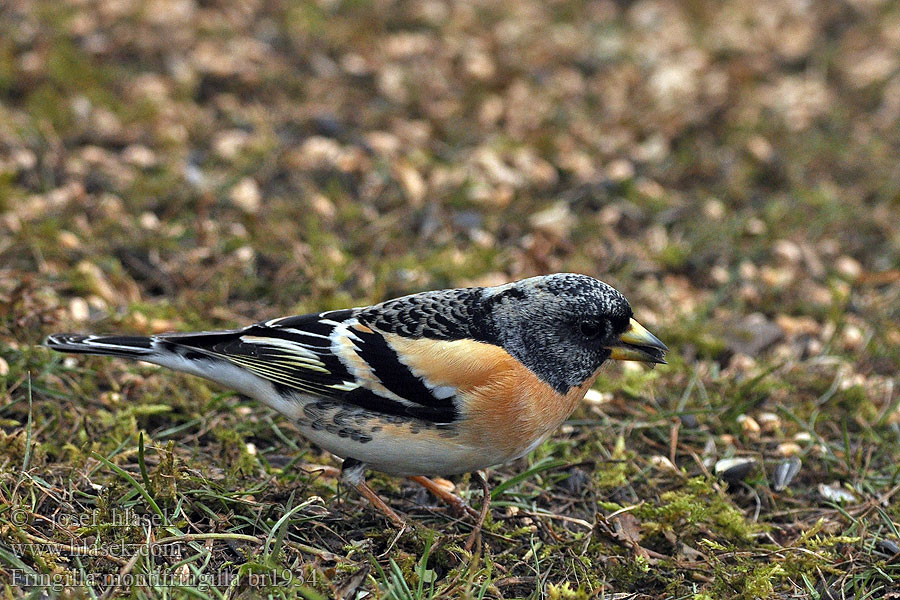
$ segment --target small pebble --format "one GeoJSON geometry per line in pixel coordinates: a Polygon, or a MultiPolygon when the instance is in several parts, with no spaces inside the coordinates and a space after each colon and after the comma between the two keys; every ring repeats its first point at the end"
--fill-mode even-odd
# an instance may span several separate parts
{"type": "Polygon", "coordinates": [[[311,208],[319,216],[327,220],[333,220],[337,213],[335,205],[329,198],[322,194],[315,193],[311,195],[309,200],[311,208]]]}
{"type": "Polygon", "coordinates": [[[762,430],[763,431],[769,433],[780,428],[781,424],[780,417],[776,414],[771,412],[762,412],[757,417],[757,421],[762,430]]]}
{"type": "Polygon", "coordinates": [[[235,250],[234,254],[237,259],[242,262],[247,263],[252,261],[255,255],[253,248],[249,246],[241,246],[235,250]]]}
{"type": "Polygon", "coordinates": [[[231,190],[229,195],[231,200],[234,205],[246,213],[253,214],[258,212],[260,208],[261,198],[261,194],[257,183],[251,178],[247,177],[238,182],[231,190]]]}
{"type": "Polygon", "coordinates": [[[688,429],[697,429],[699,426],[699,422],[695,415],[690,413],[679,416],[683,426],[688,429]]]}
{"type": "Polygon", "coordinates": [[[612,400],[612,394],[598,391],[599,390],[591,389],[585,394],[584,400],[587,404],[597,406],[608,403],[612,400]]]}
{"type": "Polygon", "coordinates": [[[747,221],[745,228],[746,232],[751,235],[758,236],[763,235],[767,231],[767,227],[764,221],[758,218],[752,218],[747,221]]]}
{"type": "Polygon", "coordinates": [[[411,205],[417,208],[421,208],[427,189],[427,185],[419,172],[411,166],[407,165],[399,165],[396,170],[397,177],[411,205]]]}
{"type": "Polygon", "coordinates": [[[751,280],[756,278],[758,274],[758,270],[756,266],[752,263],[748,261],[744,261],[739,264],[738,271],[740,277],[744,280],[751,280]]]}
{"type": "Polygon", "coordinates": [[[736,440],[734,436],[730,434],[725,433],[718,436],[719,442],[724,446],[733,446],[736,440]]]}
{"type": "Polygon", "coordinates": [[[86,321],[89,319],[90,315],[89,305],[85,299],[78,297],[70,299],[69,307],[73,320],[78,321],[86,321]]]}
{"type": "Polygon", "coordinates": [[[720,199],[712,198],[707,200],[703,207],[704,215],[710,219],[710,220],[719,221],[725,216],[726,208],[724,204],[720,199]]]}
{"type": "Polygon", "coordinates": [[[176,322],[170,319],[156,318],[150,320],[149,325],[152,332],[157,334],[160,333],[171,332],[176,329],[176,322]]]}
{"type": "Polygon", "coordinates": [[[619,159],[611,162],[608,167],[607,172],[608,177],[613,181],[620,182],[628,180],[634,177],[635,171],[633,164],[629,161],[625,159],[619,159]]]}
{"type": "Polygon", "coordinates": [[[531,215],[529,219],[529,223],[533,228],[544,232],[561,239],[567,238],[576,221],[575,217],[570,210],[567,203],[560,201],[545,209],[531,215]]]}
{"type": "Polygon", "coordinates": [[[777,240],[773,247],[773,253],[781,264],[797,265],[802,259],[802,250],[798,244],[789,240],[777,240]]]}
{"type": "Polygon", "coordinates": [[[220,132],[213,140],[212,147],[215,153],[226,160],[231,160],[237,157],[246,145],[249,139],[249,134],[243,130],[235,129],[220,132]]]}
{"type": "Polygon", "coordinates": [[[140,225],[143,229],[152,231],[158,228],[160,224],[160,220],[153,212],[145,211],[140,215],[139,220],[140,225]]]}
{"type": "Polygon", "coordinates": [[[801,452],[801,447],[797,443],[793,442],[786,442],[779,444],[777,450],[780,455],[785,457],[794,456],[801,452]]]}
{"type": "Polygon", "coordinates": [[[761,430],[759,423],[752,417],[748,415],[742,414],[737,417],[737,422],[741,425],[742,429],[747,436],[752,439],[755,439],[759,437],[761,430]]]}
{"type": "Polygon", "coordinates": [[[34,168],[37,164],[37,158],[34,152],[28,149],[22,148],[12,151],[11,158],[12,162],[21,170],[29,170],[34,168]]]}
{"type": "Polygon", "coordinates": [[[57,238],[60,245],[65,249],[72,250],[79,248],[81,245],[79,238],[73,233],[62,229],[59,233],[57,238]]]}
{"type": "Polygon", "coordinates": [[[857,350],[861,349],[865,341],[865,337],[861,329],[855,325],[850,324],[845,327],[841,335],[841,343],[844,348],[850,350],[857,350]]]}
{"type": "Polygon", "coordinates": [[[747,143],[747,148],[748,150],[754,158],[761,162],[767,162],[771,161],[774,155],[774,150],[770,142],[762,136],[757,135],[750,138],[747,143]]]}
{"type": "Polygon", "coordinates": [[[122,153],[122,159],[127,163],[144,169],[152,167],[156,164],[156,157],[152,150],[143,145],[135,144],[127,147],[122,153]]]}
{"type": "Polygon", "coordinates": [[[847,255],[844,255],[837,258],[835,262],[835,269],[842,277],[850,281],[855,281],[862,275],[862,266],[857,260],[847,255]]]}
{"type": "Polygon", "coordinates": [[[766,265],[759,269],[760,278],[767,287],[779,289],[783,288],[791,284],[794,280],[794,273],[793,269],[786,267],[773,267],[766,265]]]}
{"type": "Polygon", "coordinates": [[[720,265],[714,265],[710,270],[709,274],[711,279],[716,283],[720,285],[724,285],[729,281],[730,277],[729,271],[724,267],[720,265]]]}

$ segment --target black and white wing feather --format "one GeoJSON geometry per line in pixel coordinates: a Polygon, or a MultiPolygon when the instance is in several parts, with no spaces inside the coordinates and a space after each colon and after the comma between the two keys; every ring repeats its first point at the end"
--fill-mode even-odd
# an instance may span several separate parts
{"type": "MultiPolygon", "coordinates": [[[[168,334],[149,337],[57,334],[48,338],[47,346],[61,351],[120,356],[142,360],[203,376],[238,389],[254,389],[249,385],[237,386],[241,378],[233,369],[222,369],[223,363],[245,371],[271,384],[279,395],[287,400],[300,397],[330,399],[382,414],[416,418],[435,423],[453,423],[459,416],[454,395],[443,388],[435,388],[413,373],[379,330],[368,326],[359,318],[365,309],[350,309],[276,319],[229,331],[168,334]]],[[[409,324],[392,321],[392,315],[377,313],[380,324],[393,324],[392,329],[410,328],[409,324]]],[[[395,313],[406,320],[411,315],[395,313]]]]}

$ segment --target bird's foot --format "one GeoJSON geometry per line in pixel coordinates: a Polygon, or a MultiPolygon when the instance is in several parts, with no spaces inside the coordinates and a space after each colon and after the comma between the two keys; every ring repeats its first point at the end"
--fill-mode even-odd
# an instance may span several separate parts
{"type": "Polygon", "coordinates": [[[458,517],[466,513],[476,519],[479,513],[469,506],[465,500],[443,486],[428,477],[420,476],[410,476],[407,478],[421,485],[434,495],[445,503],[450,507],[451,514],[458,517]]]}
{"type": "Polygon", "coordinates": [[[481,485],[483,494],[481,510],[477,512],[467,504],[463,499],[429,478],[421,476],[410,476],[409,479],[420,484],[441,500],[448,504],[452,512],[459,516],[466,513],[476,520],[475,525],[464,546],[465,551],[470,552],[480,538],[483,525],[489,509],[491,497],[490,490],[486,480],[482,473],[475,471],[472,478],[481,485]]]}

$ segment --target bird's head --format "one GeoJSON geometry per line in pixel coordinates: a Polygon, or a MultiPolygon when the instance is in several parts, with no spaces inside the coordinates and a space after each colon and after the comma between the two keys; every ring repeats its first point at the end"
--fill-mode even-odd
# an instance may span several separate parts
{"type": "Polygon", "coordinates": [[[490,312],[495,334],[503,347],[544,381],[562,393],[589,380],[607,359],[633,360],[651,363],[665,363],[663,358],[668,349],[663,343],[633,319],[630,305],[622,294],[610,286],[589,276],[567,273],[528,278],[514,283],[483,289],[484,300],[490,312]]]}

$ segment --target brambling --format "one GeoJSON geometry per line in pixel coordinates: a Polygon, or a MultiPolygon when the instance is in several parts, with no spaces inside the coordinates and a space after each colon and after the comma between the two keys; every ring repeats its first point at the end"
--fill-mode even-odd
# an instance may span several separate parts
{"type": "Polygon", "coordinates": [[[55,334],[48,337],[45,345],[59,351],[133,358],[206,378],[265,403],[294,421],[305,437],[343,460],[342,477],[398,524],[404,521],[365,484],[364,471],[368,468],[413,479],[450,502],[462,502],[426,477],[471,472],[517,459],[534,449],[570,415],[592,385],[602,364],[609,359],[664,363],[665,345],[632,318],[632,309],[623,295],[607,284],[585,275],[564,273],[530,278],[499,286],[426,291],[370,306],[268,320],[237,330],[140,336],[55,334]]]}

